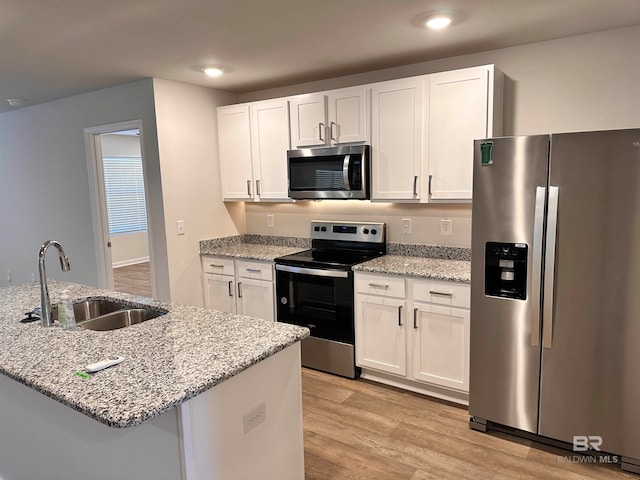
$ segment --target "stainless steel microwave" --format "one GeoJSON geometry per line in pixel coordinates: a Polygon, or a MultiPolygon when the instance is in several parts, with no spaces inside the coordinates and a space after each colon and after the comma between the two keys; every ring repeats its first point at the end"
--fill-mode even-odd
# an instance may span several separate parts
{"type": "Polygon", "coordinates": [[[287,151],[288,165],[288,188],[289,196],[294,199],[370,199],[370,145],[352,145],[347,146],[292,150],[287,151]]]}

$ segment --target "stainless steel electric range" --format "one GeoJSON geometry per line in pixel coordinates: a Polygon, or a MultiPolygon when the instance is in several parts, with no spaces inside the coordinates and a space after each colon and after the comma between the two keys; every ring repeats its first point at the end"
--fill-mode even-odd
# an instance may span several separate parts
{"type": "Polygon", "coordinates": [[[276,279],[277,321],[308,327],[312,335],[302,341],[302,365],[319,370],[355,379],[359,373],[355,363],[354,287],[352,266],[386,254],[385,223],[311,221],[312,249],[275,259],[276,279]]]}

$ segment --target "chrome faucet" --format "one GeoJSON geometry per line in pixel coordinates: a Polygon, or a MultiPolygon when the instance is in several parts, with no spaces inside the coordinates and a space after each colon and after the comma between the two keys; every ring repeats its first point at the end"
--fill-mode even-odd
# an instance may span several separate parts
{"type": "Polygon", "coordinates": [[[60,242],[49,240],[42,244],[39,251],[39,274],[41,297],[41,320],[43,326],[53,326],[53,321],[51,317],[51,301],[49,295],[46,277],[45,262],[45,255],[49,246],[53,246],[58,250],[58,254],[62,271],[66,272],[70,270],[70,265],[68,257],[66,256],[60,242]]]}

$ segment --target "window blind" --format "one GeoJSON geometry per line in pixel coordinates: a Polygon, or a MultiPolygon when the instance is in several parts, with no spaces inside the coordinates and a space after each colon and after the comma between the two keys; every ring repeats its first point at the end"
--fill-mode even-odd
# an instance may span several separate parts
{"type": "Polygon", "coordinates": [[[108,218],[109,230],[110,235],[126,233],[142,232],[147,230],[147,221],[142,161],[141,157],[103,157],[103,168],[108,218]]]}

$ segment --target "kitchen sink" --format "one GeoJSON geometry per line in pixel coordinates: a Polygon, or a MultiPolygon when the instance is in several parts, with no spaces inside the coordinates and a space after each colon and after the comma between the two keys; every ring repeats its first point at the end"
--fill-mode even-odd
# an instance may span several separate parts
{"type": "MultiPolygon", "coordinates": [[[[137,304],[134,304],[105,299],[94,299],[90,298],[85,301],[74,303],[73,307],[77,326],[83,329],[101,331],[113,330],[122,328],[149,320],[168,313],[163,310],[146,308],[137,304]]],[[[52,320],[57,321],[58,317],[58,305],[52,305],[51,316],[52,320]]]]}
{"type": "Polygon", "coordinates": [[[78,327],[90,330],[103,331],[119,329],[143,322],[155,318],[164,314],[164,312],[154,310],[139,308],[132,308],[121,310],[105,314],[98,317],[83,321],[78,323],[78,327]]]}

